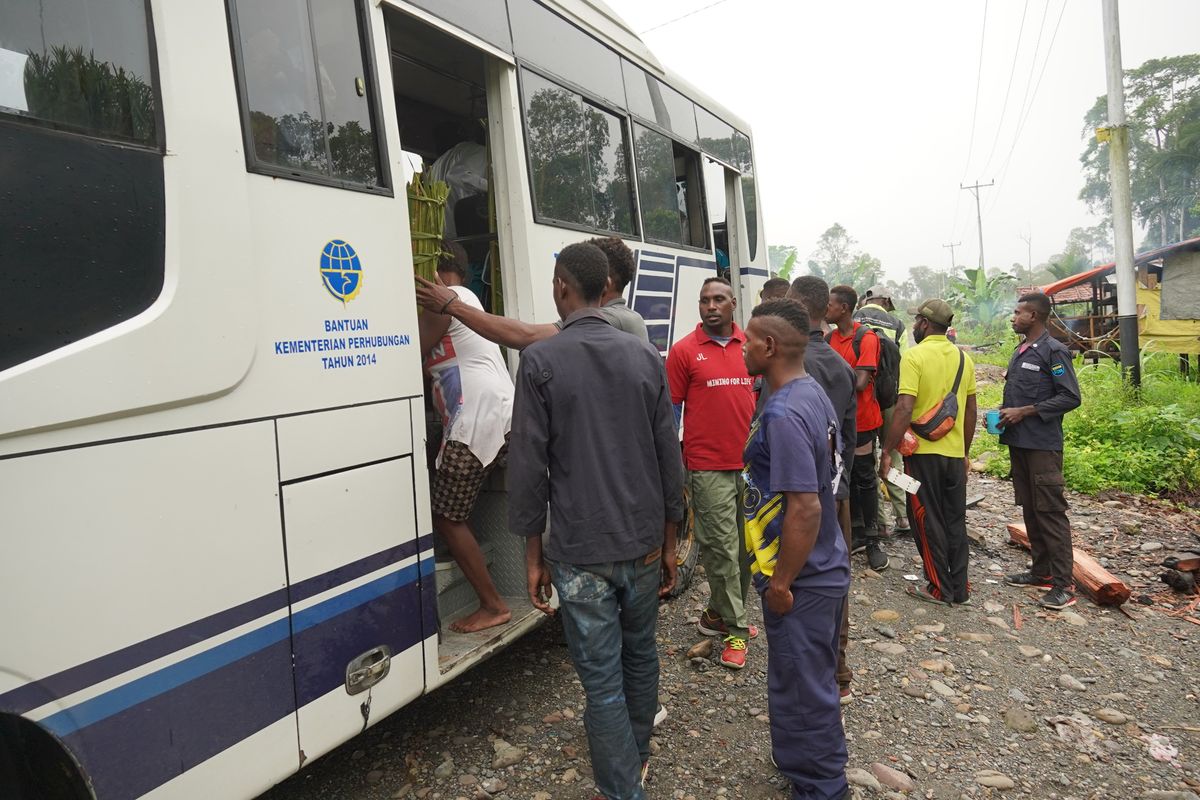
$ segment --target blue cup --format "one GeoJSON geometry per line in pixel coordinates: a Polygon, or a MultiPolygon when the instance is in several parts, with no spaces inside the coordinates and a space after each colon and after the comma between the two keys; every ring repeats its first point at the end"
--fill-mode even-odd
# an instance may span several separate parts
{"type": "Polygon", "coordinates": [[[988,432],[995,435],[999,434],[1004,430],[1000,423],[1000,414],[998,410],[988,410],[985,415],[986,427],[988,432]]]}

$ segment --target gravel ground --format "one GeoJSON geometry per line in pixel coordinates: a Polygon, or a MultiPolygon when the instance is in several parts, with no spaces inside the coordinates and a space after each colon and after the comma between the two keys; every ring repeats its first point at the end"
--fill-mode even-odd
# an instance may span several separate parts
{"type": "MultiPolygon", "coordinates": [[[[1025,553],[1008,545],[1004,523],[1018,518],[1008,483],[973,475],[970,494],[985,497],[968,515],[973,536],[971,574],[975,604],[952,609],[924,604],[904,595],[905,576],[920,572],[912,539],[891,540],[892,567],[876,575],[856,555],[851,590],[851,664],[855,672],[855,700],[844,710],[854,797],[1019,797],[1077,799],[1195,798],[1200,782],[1200,716],[1197,711],[1200,624],[1187,599],[1157,582],[1158,562],[1176,547],[1196,546],[1197,514],[1134,498],[1071,498],[1076,541],[1129,583],[1135,594],[1124,611],[1098,607],[1083,599],[1068,613],[1041,612],[1035,594],[1005,586],[999,578],[1028,564],[1025,553]]],[[[268,800],[443,798],[585,799],[594,795],[582,718],[582,696],[556,620],[455,683],[409,706],[263,796],[268,800]]],[[[747,669],[731,673],[709,658],[687,658],[689,648],[704,641],[693,626],[708,591],[701,572],[691,592],[660,608],[661,693],[671,715],[655,734],[648,793],[651,798],[787,798],[782,781],[770,765],[765,686],[766,637],[751,644],[747,669]]],[[[752,598],[752,620],[761,623],[760,604],[752,598]]]]}

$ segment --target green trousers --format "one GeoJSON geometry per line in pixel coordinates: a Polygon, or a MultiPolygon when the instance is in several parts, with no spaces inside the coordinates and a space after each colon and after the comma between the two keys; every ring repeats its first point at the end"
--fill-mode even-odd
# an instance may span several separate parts
{"type": "Polygon", "coordinates": [[[751,580],[744,540],[744,520],[742,505],[745,488],[740,471],[692,471],[689,476],[691,500],[695,524],[696,539],[700,547],[699,557],[707,575],[710,588],[709,608],[726,624],[730,636],[748,639],[749,630],[746,609],[746,599],[751,580]]]}
{"type": "MultiPolygon", "coordinates": [[[[879,503],[877,517],[878,529],[882,534],[886,529],[885,506],[891,505],[893,528],[897,520],[905,520],[907,515],[906,504],[906,494],[903,489],[889,482],[881,480],[878,484],[882,502],[879,503]]],[[[883,425],[877,446],[879,448],[891,427],[894,406],[883,410],[883,425]]],[[[894,450],[891,453],[893,467],[903,473],[904,469],[902,457],[898,451],[894,450]]]]}

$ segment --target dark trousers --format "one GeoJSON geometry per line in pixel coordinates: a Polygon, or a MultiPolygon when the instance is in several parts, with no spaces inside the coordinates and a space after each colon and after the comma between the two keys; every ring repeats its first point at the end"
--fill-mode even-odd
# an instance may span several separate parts
{"type": "Polygon", "coordinates": [[[1010,447],[1011,472],[1016,504],[1021,506],[1033,557],[1032,573],[1035,577],[1048,580],[1055,587],[1071,590],[1073,586],[1073,550],[1064,489],[1063,452],[1010,447]]]}
{"type": "MultiPolygon", "coordinates": [[[[848,593],[843,603],[838,646],[837,679],[840,688],[848,688],[853,679],[853,674],[848,665],[846,657],[846,651],[848,644],[848,627],[849,609],[848,593]]],[[[851,547],[851,531],[849,505],[848,500],[837,500],[839,524],[848,553],[851,547]]]]}
{"type": "Polygon", "coordinates": [[[829,597],[793,587],[793,609],[784,616],[775,615],[763,602],[764,623],[768,642],[768,700],[773,757],[779,769],[792,783],[792,800],[840,800],[849,792],[845,772],[848,756],[841,716],[839,687],[836,678],[838,640],[845,596],[829,597]]]}
{"type": "Polygon", "coordinates": [[[908,495],[909,517],[931,595],[948,602],[965,602],[969,596],[967,577],[969,555],[966,531],[966,479],[964,459],[934,454],[923,455],[919,453],[905,458],[905,472],[922,483],[917,493],[908,495]]]}
{"type": "MultiPolygon", "coordinates": [[[[871,453],[855,454],[851,467],[849,481],[849,495],[854,537],[878,538],[880,534],[878,523],[879,501],[878,479],[873,450],[871,453]]],[[[856,445],[861,446],[874,442],[878,433],[878,429],[858,433],[856,445]]]]}

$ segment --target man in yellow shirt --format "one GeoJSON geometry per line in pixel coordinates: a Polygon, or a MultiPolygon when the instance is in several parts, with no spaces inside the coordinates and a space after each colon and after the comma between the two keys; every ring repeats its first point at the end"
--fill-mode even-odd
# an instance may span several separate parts
{"type": "Polygon", "coordinates": [[[928,583],[924,588],[908,587],[909,593],[925,601],[944,604],[964,604],[970,602],[967,574],[969,556],[966,529],[966,481],[969,461],[967,457],[977,424],[976,387],[973,361],[945,336],[954,316],[952,308],[942,299],[927,300],[914,310],[913,334],[917,345],[905,352],[901,358],[898,398],[884,444],[879,473],[885,476],[891,465],[890,451],[897,448],[910,425],[954,396],[954,426],[936,441],[917,435],[917,451],[904,459],[906,474],[921,482],[917,493],[908,495],[909,517],[928,583]]]}

